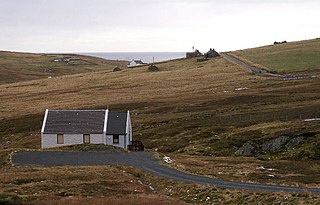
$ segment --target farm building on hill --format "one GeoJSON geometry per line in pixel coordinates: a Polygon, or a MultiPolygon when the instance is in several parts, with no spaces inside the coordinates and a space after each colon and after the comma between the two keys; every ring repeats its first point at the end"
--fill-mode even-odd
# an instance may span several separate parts
{"type": "Polygon", "coordinates": [[[128,112],[111,112],[108,110],[46,110],[41,131],[41,147],[46,148],[78,144],[106,144],[124,148],[125,150],[131,144],[132,138],[132,128],[129,110],[128,112]]]}
{"type": "Polygon", "coordinates": [[[210,50],[206,53],[205,54],[206,59],[207,58],[211,58],[216,57],[221,55],[219,53],[215,51],[215,49],[210,48],[210,50]]]}
{"type": "Polygon", "coordinates": [[[146,63],[142,62],[142,60],[133,60],[126,66],[128,67],[132,67],[142,65],[146,63]]]}
{"type": "Polygon", "coordinates": [[[201,57],[202,55],[202,53],[198,50],[197,49],[193,52],[187,52],[186,54],[186,58],[190,58],[201,57]]]}

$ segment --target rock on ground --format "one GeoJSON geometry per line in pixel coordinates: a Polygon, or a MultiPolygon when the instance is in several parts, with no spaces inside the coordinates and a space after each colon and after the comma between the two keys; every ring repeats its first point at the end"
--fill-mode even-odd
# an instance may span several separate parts
{"type": "Polygon", "coordinates": [[[270,152],[274,152],[279,150],[285,147],[285,145],[289,139],[289,137],[287,136],[281,136],[271,140],[264,143],[263,142],[262,149],[262,150],[270,152]]]}
{"type": "Polygon", "coordinates": [[[300,136],[298,137],[296,137],[290,140],[285,146],[286,149],[291,149],[300,144],[304,139],[304,137],[300,136]]]}
{"type": "Polygon", "coordinates": [[[255,148],[256,147],[254,147],[250,144],[246,143],[248,144],[245,144],[235,152],[235,155],[240,156],[252,156],[258,153],[256,151],[255,148]]]}

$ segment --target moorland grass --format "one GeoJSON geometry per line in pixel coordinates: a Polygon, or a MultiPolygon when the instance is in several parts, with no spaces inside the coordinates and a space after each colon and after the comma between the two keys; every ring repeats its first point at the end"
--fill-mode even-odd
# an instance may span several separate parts
{"type": "MultiPolygon", "coordinates": [[[[125,111],[130,110],[133,127],[133,138],[142,140],[147,149],[157,149],[165,154],[175,155],[184,154],[197,156],[201,159],[219,157],[230,157],[236,161],[233,154],[242,144],[248,141],[259,144],[284,134],[293,134],[289,136],[312,132],[319,133],[318,122],[304,122],[299,119],[300,114],[306,118],[319,114],[320,95],[319,91],[320,83],[319,79],[308,79],[293,81],[285,81],[253,75],[247,70],[219,57],[203,62],[198,62],[194,59],[183,59],[157,64],[159,72],[148,72],[148,66],[143,66],[132,69],[126,69],[120,72],[102,71],[64,76],[0,85],[0,130],[1,148],[13,149],[26,148],[40,148],[40,130],[45,109],[86,109],[107,108],[118,111],[125,111]],[[237,88],[248,88],[242,90],[237,88]]],[[[44,192],[40,197],[70,195],[81,197],[87,196],[84,187],[101,186],[96,180],[82,181],[81,177],[86,180],[87,172],[93,179],[104,177],[110,170],[97,170],[91,167],[76,175],[69,167],[44,169],[36,168],[39,172],[37,176],[47,175],[57,177],[43,186],[34,186],[30,183],[22,185],[12,185],[5,191],[12,194],[16,188],[19,195],[22,190],[31,186],[32,193],[44,192]],[[63,183],[73,183],[74,189],[63,183]],[[59,175],[66,175],[60,181],[59,175]]],[[[149,181],[153,186],[159,185],[158,189],[161,194],[172,196],[190,202],[201,202],[193,201],[197,193],[189,195],[182,191],[193,186],[180,184],[173,186],[178,191],[171,194],[166,188],[173,182],[161,182],[154,178],[155,183],[149,181]]],[[[212,195],[219,194],[214,202],[219,203],[253,202],[254,198],[247,192],[216,192],[212,189],[212,195]]],[[[307,158],[310,165],[315,165],[319,162],[313,159],[317,156],[318,145],[311,140],[304,142],[294,155],[287,155],[285,151],[278,153],[279,158],[272,161],[276,164],[279,159],[295,159],[295,163],[299,163],[299,158],[290,158],[309,149],[316,150],[307,158]]],[[[272,203],[281,202],[285,194],[267,194],[259,193],[259,199],[272,203]]],[[[9,183],[19,177],[23,179],[30,170],[13,168],[9,171],[13,173],[3,184],[9,183]]],[[[118,188],[110,186],[111,191],[103,188],[101,193],[95,189],[87,195],[98,197],[103,195],[114,194],[118,188]]],[[[289,195],[294,200],[306,201],[310,199],[314,200],[313,196],[307,194],[303,196],[289,195]]],[[[291,177],[293,183],[310,183],[310,181],[291,177]]],[[[309,172],[310,176],[315,176],[319,171],[318,167],[309,172]]],[[[129,192],[123,191],[121,196],[129,196],[132,191],[131,187],[129,192]]],[[[200,187],[199,192],[205,193],[206,187],[200,187]]],[[[8,159],[4,153],[3,159],[8,159]]],[[[201,200],[206,198],[201,195],[201,200]]],[[[265,180],[260,178],[261,182],[265,180]]]]}
{"type": "Polygon", "coordinates": [[[281,73],[302,73],[300,72],[309,73],[319,73],[320,69],[320,39],[312,39],[314,40],[309,40],[293,42],[282,44],[273,45],[256,48],[235,51],[231,53],[241,58],[249,60],[253,64],[258,64],[269,69],[269,70],[274,71],[281,73]]]}
{"type": "Polygon", "coordinates": [[[12,83],[30,80],[38,79],[42,79],[50,77],[54,77],[64,75],[89,72],[104,70],[112,70],[115,66],[119,66],[125,68],[127,63],[126,61],[105,60],[105,59],[95,57],[71,54],[38,54],[28,53],[12,52],[0,51],[0,84],[12,83]],[[53,60],[60,60],[65,58],[74,58],[78,60],[56,62],[53,60]]]}

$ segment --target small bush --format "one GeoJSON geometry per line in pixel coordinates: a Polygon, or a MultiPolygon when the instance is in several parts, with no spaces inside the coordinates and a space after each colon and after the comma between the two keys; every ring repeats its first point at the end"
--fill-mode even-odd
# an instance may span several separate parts
{"type": "Polygon", "coordinates": [[[28,201],[29,199],[30,201],[30,197],[26,195],[0,195],[0,204],[7,205],[16,204],[28,201]]]}

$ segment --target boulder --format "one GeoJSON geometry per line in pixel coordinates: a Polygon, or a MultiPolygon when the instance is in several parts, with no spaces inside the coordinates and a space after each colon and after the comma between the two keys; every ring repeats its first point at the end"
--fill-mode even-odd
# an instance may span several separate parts
{"type": "Polygon", "coordinates": [[[113,68],[113,72],[121,71],[121,69],[117,66],[113,68]]]}
{"type": "Polygon", "coordinates": [[[255,146],[254,148],[251,144],[247,143],[245,144],[235,152],[235,155],[240,156],[252,156],[257,154],[256,149],[255,151],[255,146]]]}
{"type": "Polygon", "coordinates": [[[288,142],[289,138],[288,136],[281,136],[279,137],[278,137],[274,139],[268,141],[264,143],[263,142],[262,149],[264,151],[271,152],[275,152],[285,147],[286,143],[288,142]]]}
{"type": "Polygon", "coordinates": [[[298,136],[300,137],[296,137],[290,140],[285,146],[286,149],[291,149],[295,147],[301,143],[304,139],[304,137],[302,136],[298,136]]]}
{"type": "Polygon", "coordinates": [[[148,71],[152,72],[159,71],[159,68],[156,66],[152,64],[152,66],[151,64],[148,68],[148,71]]]}

